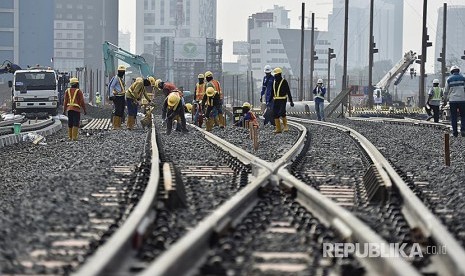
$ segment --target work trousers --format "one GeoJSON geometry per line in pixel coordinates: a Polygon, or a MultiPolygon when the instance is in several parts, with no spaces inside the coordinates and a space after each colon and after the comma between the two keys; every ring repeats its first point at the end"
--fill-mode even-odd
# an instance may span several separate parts
{"type": "Polygon", "coordinates": [[[286,117],[286,108],[287,100],[285,99],[274,99],[273,103],[273,108],[274,118],[277,119],[281,117],[286,117]]]}
{"type": "Polygon", "coordinates": [[[114,115],[120,117],[124,117],[125,101],[125,97],[123,96],[115,96],[113,97],[114,109],[114,115]]]}
{"type": "Polygon", "coordinates": [[[437,123],[439,122],[440,113],[440,109],[439,105],[430,105],[430,107],[433,112],[433,114],[434,122],[437,123]]]}
{"type": "Polygon", "coordinates": [[[130,98],[127,98],[126,101],[128,116],[132,116],[136,117],[137,115],[138,107],[137,103],[134,99],[130,98]]]}
{"type": "Polygon", "coordinates": [[[461,132],[465,134],[465,102],[449,102],[450,108],[450,118],[454,136],[458,136],[458,126],[457,128],[458,114],[459,114],[461,121],[461,132]]]}
{"type": "Polygon", "coordinates": [[[70,110],[66,113],[68,113],[68,127],[70,128],[75,127],[79,127],[80,125],[80,112],[72,110],[70,110]]]}

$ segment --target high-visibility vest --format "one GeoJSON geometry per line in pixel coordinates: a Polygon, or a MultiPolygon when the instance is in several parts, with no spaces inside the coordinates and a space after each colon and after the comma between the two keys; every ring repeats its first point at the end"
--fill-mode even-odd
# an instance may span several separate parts
{"type": "Polygon", "coordinates": [[[273,82],[273,89],[274,95],[273,99],[287,99],[287,94],[284,96],[279,96],[280,94],[281,88],[282,82],[283,84],[284,79],[281,79],[281,80],[278,86],[278,88],[276,91],[275,85],[276,81],[273,82]]]}
{"type": "Polygon", "coordinates": [[[431,88],[433,89],[433,95],[432,100],[435,100],[440,101],[441,99],[441,93],[442,89],[439,87],[435,87],[431,88]]]}
{"type": "Polygon", "coordinates": [[[95,100],[96,104],[100,104],[101,102],[101,96],[100,95],[96,95],[96,99],[95,100]]]}
{"type": "Polygon", "coordinates": [[[74,106],[80,108],[80,105],[76,103],[75,102],[76,97],[79,91],[79,89],[78,88],[74,90],[75,92],[73,96],[71,96],[71,90],[69,87],[66,91],[66,93],[68,96],[69,101],[68,102],[67,106],[74,106]]]}
{"type": "Polygon", "coordinates": [[[223,99],[223,94],[221,90],[220,83],[216,80],[215,79],[211,80],[211,81],[207,83],[206,88],[211,87],[213,87],[218,94],[219,92],[220,99],[223,99]]]}
{"type": "Polygon", "coordinates": [[[201,84],[197,83],[196,86],[196,100],[201,101],[203,98],[205,92],[206,86],[206,84],[204,83],[201,84]]]}

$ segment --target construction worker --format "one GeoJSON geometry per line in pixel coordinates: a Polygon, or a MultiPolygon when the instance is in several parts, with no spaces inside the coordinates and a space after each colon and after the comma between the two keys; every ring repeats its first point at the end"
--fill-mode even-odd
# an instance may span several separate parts
{"type": "Polygon", "coordinates": [[[99,107],[101,106],[101,97],[99,92],[96,92],[95,101],[96,106],[99,107]]]}
{"type": "Polygon", "coordinates": [[[69,140],[77,141],[78,136],[78,132],[80,124],[80,111],[82,107],[83,111],[86,116],[86,108],[83,93],[79,88],[79,82],[77,78],[71,78],[70,81],[71,88],[69,88],[65,91],[64,98],[63,111],[63,115],[65,115],[67,111],[68,121],[68,136],[69,140]]]}
{"type": "MultiPolygon", "coordinates": [[[[440,109],[441,101],[443,97],[443,91],[439,86],[439,80],[434,78],[433,83],[433,88],[432,86],[428,94],[427,106],[428,105],[429,105],[433,112],[434,123],[438,123],[439,121],[440,109]]],[[[427,120],[430,119],[429,117],[427,120]]]]}
{"type": "Polygon", "coordinates": [[[457,121],[457,109],[459,112],[461,123],[461,136],[465,138],[465,78],[460,72],[460,67],[453,65],[455,66],[451,66],[450,71],[451,75],[447,78],[444,96],[443,108],[449,101],[451,123],[453,131],[453,136],[456,137],[458,136],[457,121]]]}
{"type": "Polygon", "coordinates": [[[273,90],[273,109],[275,124],[276,126],[275,133],[280,133],[283,131],[288,131],[289,129],[287,123],[286,112],[286,108],[287,100],[289,97],[290,104],[293,108],[294,105],[291,94],[289,86],[287,80],[282,77],[282,69],[278,67],[273,70],[274,75],[273,90]],[[280,118],[282,118],[283,124],[283,130],[281,127],[280,118]]]}
{"type": "Polygon", "coordinates": [[[121,124],[123,120],[125,109],[125,84],[124,79],[126,68],[121,64],[118,68],[117,75],[112,78],[109,84],[109,95],[111,95],[110,100],[112,100],[114,104],[113,125],[113,129],[121,129],[121,124]]]}
{"type": "Polygon", "coordinates": [[[265,97],[266,108],[264,114],[264,124],[265,126],[268,122],[272,125],[275,126],[273,113],[273,94],[272,92],[273,88],[273,84],[274,78],[272,74],[272,69],[270,65],[266,65],[264,68],[265,77],[264,75],[263,80],[263,84],[261,92],[260,102],[263,102],[263,97],[265,97]]]}
{"type": "Polygon", "coordinates": [[[326,89],[323,84],[323,80],[318,78],[316,87],[313,89],[314,99],[315,109],[317,116],[318,121],[323,121],[325,120],[324,113],[324,102],[326,91],[326,89]]]}
{"type": "MultiPolygon", "coordinates": [[[[177,116],[181,122],[181,129],[183,133],[187,133],[188,131],[186,126],[185,111],[184,107],[182,103],[180,93],[175,91],[169,94],[165,99],[162,110],[162,119],[164,124],[166,123],[167,130],[165,134],[170,135],[173,127],[173,121],[177,116]]],[[[178,122],[177,126],[180,124],[178,122]]]]}
{"type": "Polygon", "coordinates": [[[136,80],[128,89],[125,94],[128,113],[127,125],[127,129],[132,130],[136,122],[136,118],[138,109],[139,101],[141,101],[142,95],[150,104],[151,100],[147,93],[146,87],[155,86],[155,78],[150,76],[146,79],[140,80],[136,80]]]}
{"type": "Polygon", "coordinates": [[[206,127],[206,131],[211,131],[213,127],[214,123],[214,110],[216,110],[219,106],[221,102],[220,103],[220,98],[219,93],[216,92],[213,87],[208,87],[205,92],[204,97],[202,100],[202,109],[207,111],[205,113],[205,118],[207,118],[206,127]]]}
{"type": "Polygon", "coordinates": [[[206,85],[204,81],[205,79],[204,74],[198,74],[198,83],[196,83],[195,90],[195,99],[197,102],[201,102],[203,98],[205,91],[206,87],[205,87],[206,85]]]}
{"type": "Polygon", "coordinates": [[[192,104],[192,114],[193,122],[196,126],[201,127],[202,127],[203,123],[203,117],[201,105],[201,101],[199,102],[195,100],[194,100],[192,104]]]}
{"type": "Polygon", "coordinates": [[[218,93],[219,97],[219,104],[216,108],[214,112],[216,113],[217,112],[218,113],[217,118],[215,115],[214,120],[216,121],[215,124],[220,126],[220,128],[224,128],[225,122],[222,108],[223,102],[223,95],[219,81],[213,79],[213,74],[210,70],[205,73],[205,77],[207,81],[206,86],[206,88],[211,87],[218,93]]]}
{"type": "Polygon", "coordinates": [[[163,92],[166,97],[172,92],[175,90],[179,90],[178,89],[174,83],[167,82],[163,82],[161,79],[157,79],[155,83],[155,87],[156,87],[163,92]]]}
{"type": "Polygon", "coordinates": [[[235,123],[235,126],[239,126],[242,127],[246,126],[246,121],[248,121],[250,125],[251,124],[258,127],[259,125],[258,120],[256,116],[251,110],[251,104],[247,102],[244,102],[242,106],[242,115],[238,122],[235,123]]]}

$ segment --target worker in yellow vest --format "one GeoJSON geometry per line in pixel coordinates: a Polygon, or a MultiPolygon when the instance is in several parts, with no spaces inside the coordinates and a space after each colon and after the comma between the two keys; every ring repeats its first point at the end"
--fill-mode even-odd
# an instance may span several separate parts
{"type": "Polygon", "coordinates": [[[65,115],[67,111],[68,121],[68,136],[69,140],[77,141],[78,136],[78,132],[80,124],[80,116],[81,108],[86,115],[86,108],[83,93],[79,88],[79,82],[77,78],[71,78],[70,81],[71,88],[68,88],[65,92],[64,96],[63,113],[65,115]]]}
{"type": "Polygon", "coordinates": [[[101,106],[101,97],[99,92],[96,92],[95,101],[96,106],[99,107],[101,106]]]}

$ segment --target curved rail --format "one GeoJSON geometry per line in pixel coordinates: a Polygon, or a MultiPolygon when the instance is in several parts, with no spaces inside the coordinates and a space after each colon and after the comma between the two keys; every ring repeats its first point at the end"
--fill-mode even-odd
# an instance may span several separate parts
{"type": "Polygon", "coordinates": [[[28,125],[23,122],[24,118],[6,121],[4,121],[9,123],[4,125],[0,127],[0,135],[5,135],[12,134],[14,133],[13,126],[14,123],[22,123],[21,126],[21,132],[26,132],[39,130],[51,125],[56,121],[51,117],[47,118],[49,119],[38,121],[40,122],[32,123],[32,125],[30,120],[28,125]]]}
{"type": "MultiPolygon", "coordinates": [[[[187,275],[194,272],[205,258],[210,247],[210,241],[215,233],[220,233],[230,226],[236,225],[245,214],[252,209],[257,201],[260,187],[273,183],[277,184],[281,180],[294,187],[298,192],[299,198],[307,208],[313,211],[338,230],[344,238],[353,238],[363,242],[375,242],[381,245],[387,243],[382,238],[353,215],[319,193],[314,189],[294,178],[283,168],[302,150],[307,130],[303,125],[291,123],[303,133],[297,142],[289,152],[275,162],[271,163],[254,156],[214,135],[196,127],[200,131],[211,141],[228,151],[233,152],[240,160],[241,156],[244,161],[261,168],[257,169],[261,173],[255,174],[255,179],[201,222],[192,230],[184,236],[169,249],[153,262],[140,275],[144,276],[161,275],[187,275]]],[[[361,260],[366,266],[370,272],[381,275],[391,274],[402,275],[420,275],[413,267],[401,258],[391,256],[390,258],[368,258],[361,260]]]]}
{"type": "Polygon", "coordinates": [[[100,247],[74,275],[90,276],[93,275],[102,275],[110,272],[115,270],[127,256],[131,254],[131,242],[135,238],[139,237],[143,235],[148,225],[154,220],[155,216],[152,207],[157,197],[160,176],[159,165],[159,154],[155,134],[155,127],[152,125],[151,138],[151,146],[152,150],[150,178],[143,195],[137,205],[123,224],[110,238],[104,245],[100,247]]]}
{"type": "Polygon", "coordinates": [[[399,194],[403,200],[403,207],[402,211],[407,220],[412,228],[418,227],[421,231],[424,237],[430,237],[434,243],[438,248],[446,248],[447,254],[434,255],[438,262],[439,268],[447,275],[465,275],[465,251],[447,230],[447,229],[410,189],[401,177],[390,164],[388,160],[382,155],[376,147],[361,134],[347,127],[327,122],[296,118],[288,118],[294,121],[305,123],[311,123],[336,128],[346,132],[359,141],[360,145],[371,152],[371,156],[376,156],[376,161],[383,172],[387,174],[391,182],[398,190],[399,194]]]}

